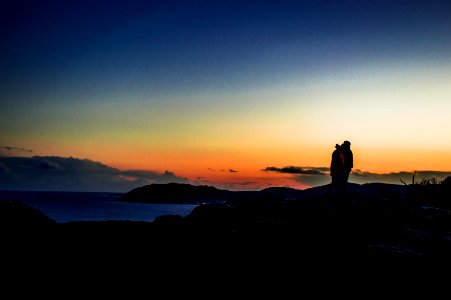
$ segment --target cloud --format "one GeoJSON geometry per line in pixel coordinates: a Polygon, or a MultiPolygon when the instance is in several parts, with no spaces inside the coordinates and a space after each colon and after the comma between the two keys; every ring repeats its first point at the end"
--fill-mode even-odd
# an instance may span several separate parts
{"type": "Polygon", "coordinates": [[[165,172],[161,174],[156,172],[143,170],[127,170],[125,171],[119,171],[120,176],[123,176],[131,178],[134,180],[140,180],[140,179],[153,181],[151,182],[156,183],[177,182],[182,183],[180,182],[185,182],[188,180],[185,178],[176,176],[173,172],[169,171],[166,170],[165,172]]]}
{"type": "Polygon", "coordinates": [[[191,180],[191,184],[196,185],[209,185],[211,184],[210,180],[207,179],[203,177],[197,177],[193,180],[191,180]]]}
{"type": "MultiPolygon", "coordinates": [[[[55,156],[45,157],[36,156],[32,157],[22,157],[0,156],[0,190],[48,190],[71,191],[110,191],[125,192],[137,187],[153,183],[167,183],[171,182],[214,185],[218,188],[237,190],[258,190],[263,183],[253,178],[240,182],[213,182],[206,178],[199,177],[192,181],[180,176],[169,170],[158,172],[146,170],[120,170],[92,160],[67,157],[59,157],[55,156]]],[[[328,175],[328,167],[309,167],[289,166],[280,168],[276,167],[267,167],[262,171],[284,174],[287,180],[286,185],[290,185],[290,180],[293,185],[312,186],[324,185],[330,183],[331,179],[328,175]]],[[[406,171],[381,174],[356,169],[351,173],[349,181],[360,184],[374,182],[401,184],[401,180],[411,184],[413,172],[406,171]]],[[[420,171],[416,173],[415,180],[436,178],[439,182],[451,174],[451,172],[439,171],[420,171]]],[[[268,179],[265,185],[270,186],[272,179],[268,179]]]]}
{"type": "Polygon", "coordinates": [[[327,184],[331,182],[330,176],[326,176],[308,175],[295,175],[291,178],[296,182],[299,183],[303,186],[308,187],[318,186],[327,184]]]}
{"type": "Polygon", "coordinates": [[[291,174],[313,175],[325,175],[325,170],[329,171],[329,168],[321,167],[317,168],[313,167],[308,167],[288,166],[280,168],[272,166],[273,167],[267,167],[261,171],[269,172],[273,172],[291,174]]]}
{"type": "Polygon", "coordinates": [[[5,146],[0,146],[0,149],[7,150],[5,151],[12,152],[26,152],[30,153],[34,151],[29,149],[19,147],[5,146]]]}
{"type": "Polygon", "coordinates": [[[211,168],[207,168],[209,171],[214,172],[225,172],[236,173],[239,171],[229,168],[228,170],[224,169],[217,169],[211,168]]]}
{"type": "Polygon", "coordinates": [[[357,169],[351,173],[352,176],[365,178],[369,178],[373,173],[362,171],[359,169],[357,169]]]}
{"type": "Polygon", "coordinates": [[[110,191],[125,192],[142,185],[154,183],[165,183],[174,182],[183,183],[188,182],[187,178],[177,176],[172,171],[166,171],[162,173],[152,171],[138,170],[120,170],[92,160],[52,156],[53,157],[42,157],[38,156],[30,157],[8,157],[0,156],[0,189],[11,190],[53,190],[76,191],[110,191]]]}
{"type": "Polygon", "coordinates": [[[329,167],[310,167],[292,166],[280,167],[282,168],[271,166],[261,170],[267,172],[272,172],[284,174],[289,174],[293,175],[291,179],[298,184],[295,185],[301,184],[303,186],[315,186],[327,184],[330,180],[329,176],[325,176],[329,171],[329,167]]]}
{"type": "MultiPolygon", "coordinates": [[[[329,167],[309,167],[289,166],[284,168],[272,167],[267,167],[261,171],[272,172],[294,175],[290,179],[305,186],[316,186],[328,184],[332,181],[330,176],[316,176],[319,175],[329,175],[329,167]]],[[[361,184],[374,182],[396,184],[402,184],[401,180],[407,183],[411,183],[414,172],[405,171],[386,173],[374,173],[357,169],[350,173],[349,182],[357,183],[361,184]]],[[[451,171],[435,171],[431,170],[421,171],[422,170],[416,172],[415,181],[420,181],[423,179],[428,179],[435,178],[440,181],[451,175],[451,171]]]]}

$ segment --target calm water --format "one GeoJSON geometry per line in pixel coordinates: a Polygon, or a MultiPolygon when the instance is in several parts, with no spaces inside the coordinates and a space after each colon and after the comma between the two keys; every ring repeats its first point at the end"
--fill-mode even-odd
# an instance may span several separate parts
{"type": "Polygon", "coordinates": [[[0,191],[0,200],[9,200],[18,199],[25,203],[38,209],[52,219],[59,223],[74,221],[94,221],[117,220],[144,221],[152,221],[158,216],[169,214],[174,214],[184,216],[188,215],[197,205],[185,204],[150,204],[117,202],[121,193],[102,193],[80,192],[29,192],[7,191],[0,191]]]}

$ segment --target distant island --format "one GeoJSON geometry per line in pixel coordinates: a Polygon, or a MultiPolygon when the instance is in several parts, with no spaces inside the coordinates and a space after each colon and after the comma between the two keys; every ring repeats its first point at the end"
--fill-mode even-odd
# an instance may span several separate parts
{"type": "Polygon", "coordinates": [[[166,184],[152,184],[136,188],[120,196],[120,201],[146,203],[166,203],[179,204],[183,203],[188,204],[200,204],[205,202],[220,201],[224,201],[230,198],[233,192],[226,190],[221,190],[211,186],[196,186],[188,184],[172,183],[166,184]]]}

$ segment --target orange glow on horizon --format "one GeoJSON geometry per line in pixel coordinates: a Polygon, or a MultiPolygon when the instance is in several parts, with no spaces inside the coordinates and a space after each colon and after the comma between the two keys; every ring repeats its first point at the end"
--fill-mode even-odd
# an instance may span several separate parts
{"type": "MultiPolygon", "coordinates": [[[[204,149],[187,148],[177,149],[142,147],[137,148],[130,144],[89,143],[57,142],[43,144],[31,141],[29,148],[34,149],[30,156],[56,156],[73,157],[98,161],[108,165],[122,169],[175,170],[190,173],[201,172],[209,168],[218,169],[234,169],[245,172],[258,172],[263,168],[270,166],[275,166],[279,167],[291,165],[299,166],[326,167],[330,165],[330,156],[333,150],[334,143],[324,146],[305,146],[298,149],[293,147],[289,148],[276,147],[235,149],[220,148],[204,149]]],[[[451,170],[451,162],[450,149],[418,149],[386,148],[376,147],[370,148],[352,144],[355,160],[355,168],[372,172],[385,173],[418,169],[444,171],[451,170]]]]}
{"type": "MultiPolygon", "coordinates": [[[[329,167],[333,143],[325,147],[315,146],[306,146],[299,149],[275,146],[264,148],[227,149],[226,147],[207,150],[197,149],[166,149],[162,147],[158,149],[148,147],[136,148],[131,145],[118,144],[98,143],[89,148],[88,144],[54,143],[53,152],[49,153],[46,148],[39,149],[38,144],[33,145],[35,150],[31,155],[72,157],[97,161],[109,166],[124,170],[146,170],[161,173],[168,171],[173,172],[176,176],[186,178],[191,182],[203,185],[211,185],[224,188],[247,189],[260,189],[272,186],[287,186],[295,188],[304,188],[311,187],[296,181],[296,175],[261,171],[265,168],[272,166],[281,168],[287,166],[312,167],[329,167]]],[[[431,170],[438,171],[451,171],[451,158],[448,150],[412,149],[366,148],[352,143],[351,147],[354,153],[354,170],[358,169],[363,171],[382,174],[404,171],[410,172],[431,170]]]]}

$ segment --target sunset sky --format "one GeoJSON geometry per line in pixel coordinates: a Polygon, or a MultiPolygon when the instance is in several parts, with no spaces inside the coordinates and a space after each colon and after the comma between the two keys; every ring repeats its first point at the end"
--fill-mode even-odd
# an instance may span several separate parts
{"type": "Polygon", "coordinates": [[[330,182],[328,167],[335,144],[349,139],[354,155],[354,174],[349,181],[361,183],[375,181],[400,183],[400,179],[408,181],[413,171],[423,171],[426,176],[451,176],[451,1],[445,1],[113,1],[2,1],[0,5],[0,189],[78,189],[67,182],[85,182],[81,189],[102,190],[115,187],[79,179],[105,175],[104,180],[124,184],[118,191],[146,183],[178,181],[234,189],[258,189],[270,186],[287,186],[302,188],[330,182]]]}

